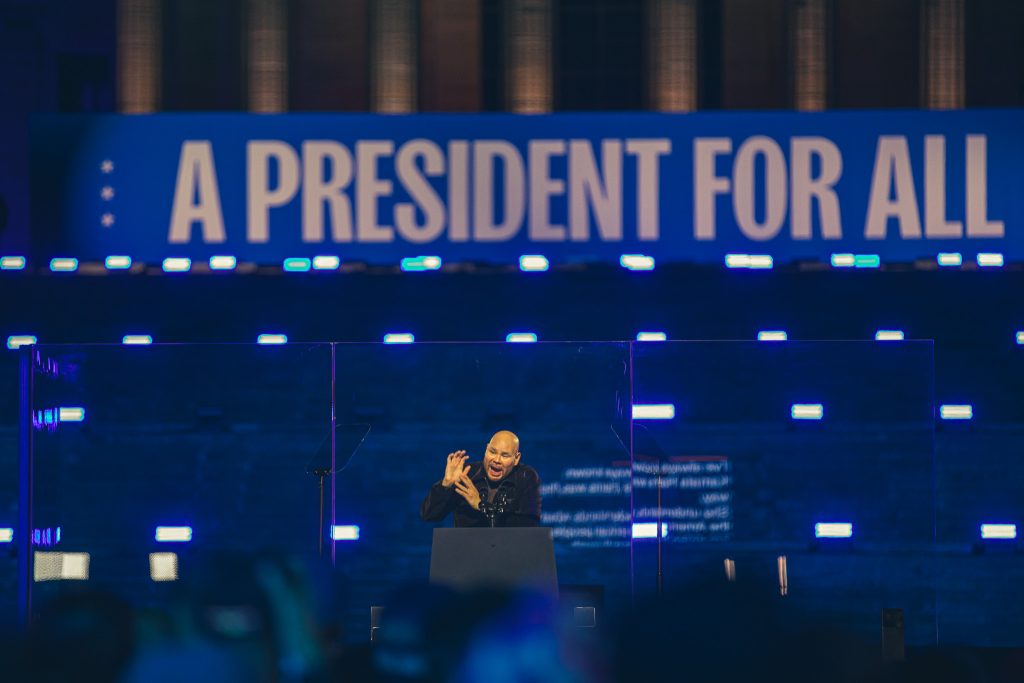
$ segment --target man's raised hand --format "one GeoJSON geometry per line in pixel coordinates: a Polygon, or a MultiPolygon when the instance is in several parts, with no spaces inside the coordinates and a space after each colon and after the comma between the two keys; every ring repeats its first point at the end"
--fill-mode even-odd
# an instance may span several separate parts
{"type": "Polygon", "coordinates": [[[461,477],[464,471],[463,466],[468,457],[465,450],[461,450],[448,454],[444,477],[442,481],[442,485],[447,488],[453,486],[461,477]]]}

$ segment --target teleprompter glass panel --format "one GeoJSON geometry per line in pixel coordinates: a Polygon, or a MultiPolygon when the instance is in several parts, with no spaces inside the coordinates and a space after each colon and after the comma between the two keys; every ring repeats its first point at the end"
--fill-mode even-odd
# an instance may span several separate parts
{"type": "Polygon", "coordinates": [[[640,592],[684,592],[698,585],[741,582],[805,616],[877,642],[883,607],[904,610],[907,643],[935,642],[932,544],[934,540],[933,455],[934,422],[932,345],[928,342],[880,343],[840,342],[672,342],[632,345],[634,404],[650,412],[633,413],[633,518],[650,526],[634,543],[634,582],[640,592]]]}
{"type": "Polygon", "coordinates": [[[340,444],[354,438],[338,436],[339,467],[335,494],[336,526],[350,539],[358,526],[358,540],[335,540],[336,567],[352,587],[352,621],[368,627],[370,605],[387,605],[390,592],[404,583],[427,580],[433,527],[452,525],[451,514],[439,521],[423,521],[419,509],[431,486],[443,479],[448,453],[465,450],[471,463],[481,461],[491,436],[501,430],[512,430],[520,439],[521,464],[539,473],[542,499],[541,526],[552,527],[562,594],[583,603],[613,609],[629,602],[629,399],[628,344],[581,344],[568,343],[416,344],[384,345],[337,344],[336,349],[336,413],[339,430],[357,436],[370,430],[353,457],[341,466],[347,456],[340,444]]]}
{"type": "Polygon", "coordinates": [[[240,608],[262,604],[253,566],[256,557],[315,557],[318,549],[318,495],[316,479],[306,472],[307,463],[329,438],[331,413],[330,345],[154,345],[140,346],[40,346],[41,357],[52,371],[38,369],[34,378],[33,412],[39,417],[34,437],[33,533],[37,535],[32,593],[34,606],[85,583],[113,590],[138,606],[166,607],[183,583],[198,608],[203,601],[240,608]]]}

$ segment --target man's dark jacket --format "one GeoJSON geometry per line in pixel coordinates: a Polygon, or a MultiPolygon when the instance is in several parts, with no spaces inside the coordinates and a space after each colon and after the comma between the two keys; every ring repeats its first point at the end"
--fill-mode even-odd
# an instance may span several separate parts
{"type": "Polygon", "coordinates": [[[454,485],[446,489],[439,481],[430,488],[420,508],[421,518],[426,521],[439,522],[450,513],[454,512],[454,527],[515,527],[538,526],[540,521],[541,505],[539,476],[533,468],[522,464],[516,466],[499,484],[493,503],[488,502],[488,483],[483,461],[469,463],[470,470],[468,474],[480,493],[481,511],[474,510],[456,490],[454,485]]]}

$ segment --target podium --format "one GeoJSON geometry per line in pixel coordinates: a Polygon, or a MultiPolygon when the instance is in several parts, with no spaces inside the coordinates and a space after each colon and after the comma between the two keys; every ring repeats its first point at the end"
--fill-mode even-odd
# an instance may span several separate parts
{"type": "Polygon", "coordinates": [[[463,590],[480,587],[527,587],[554,597],[558,597],[558,583],[551,528],[540,527],[484,528],[436,528],[433,534],[429,579],[430,583],[463,590]]]}

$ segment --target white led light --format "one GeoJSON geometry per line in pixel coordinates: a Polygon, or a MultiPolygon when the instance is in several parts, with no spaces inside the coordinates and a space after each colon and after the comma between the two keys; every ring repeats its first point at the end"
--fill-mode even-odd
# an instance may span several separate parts
{"type": "Polygon", "coordinates": [[[83,407],[59,407],[59,422],[80,422],[84,421],[85,411],[83,407]]]}
{"type": "Polygon", "coordinates": [[[840,254],[831,254],[831,265],[834,267],[853,267],[855,264],[855,255],[851,253],[844,253],[840,254]]]}
{"type": "Polygon", "coordinates": [[[150,572],[151,580],[157,582],[170,581],[174,581],[178,579],[178,555],[173,552],[156,552],[149,554],[150,572]]]}
{"type": "Polygon", "coordinates": [[[1024,345],[1024,331],[1017,331],[1016,334],[1016,343],[1019,345],[1024,345]]]}
{"type": "Polygon", "coordinates": [[[725,259],[727,267],[732,268],[761,269],[773,269],[773,257],[769,255],[728,254],[725,259]]]}
{"type": "Polygon", "coordinates": [[[5,256],[0,258],[0,270],[23,270],[26,265],[26,260],[24,256],[5,256]]]}
{"type": "Polygon", "coordinates": [[[159,542],[188,542],[192,540],[193,531],[190,526],[182,526],[178,527],[172,526],[157,526],[155,532],[155,540],[159,542]]]}
{"type": "Polygon", "coordinates": [[[209,266],[211,270],[234,270],[237,265],[237,260],[235,256],[225,255],[216,255],[209,258],[209,266]]]}
{"type": "Polygon", "coordinates": [[[415,336],[411,333],[388,333],[384,335],[383,343],[388,344],[410,344],[415,342],[415,336]]]}
{"type": "Polygon", "coordinates": [[[940,406],[940,417],[944,420],[971,420],[973,417],[973,406],[969,404],[947,404],[940,406]]]}
{"type": "Polygon", "coordinates": [[[875,341],[904,341],[904,332],[900,330],[878,330],[875,335],[875,341]]]}
{"type": "Polygon", "coordinates": [[[0,528],[0,543],[10,543],[13,541],[14,533],[14,528],[0,528]]]}
{"type": "Polygon", "coordinates": [[[544,256],[540,255],[522,255],[519,260],[520,269],[525,272],[538,272],[547,271],[550,267],[548,259],[544,256]]]}
{"type": "Polygon", "coordinates": [[[133,335],[124,335],[122,339],[122,344],[127,345],[149,345],[153,343],[153,338],[149,335],[133,335]]]}
{"type": "Polygon", "coordinates": [[[530,332],[513,332],[506,335],[506,342],[515,343],[533,343],[537,342],[537,334],[530,332]]]}
{"type": "Polygon", "coordinates": [[[34,556],[34,581],[38,582],[54,580],[87,580],[89,576],[90,553],[53,552],[35,551],[34,556]]]}
{"type": "Polygon", "coordinates": [[[15,350],[23,346],[32,345],[37,344],[37,338],[32,335],[12,335],[7,338],[7,348],[11,350],[15,350]]]}
{"type": "Polygon", "coordinates": [[[110,270],[120,270],[131,268],[132,260],[130,256],[126,256],[112,255],[105,258],[105,267],[110,270]]]}
{"type": "Polygon", "coordinates": [[[660,342],[668,340],[665,332],[649,331],[641,331],[636,336],[636,340],[643,342],[660,342]]]}
{"type": "Polygon", "coordinates": [[[823,404],[793,404],[791,407],[791,415],[793,419],[800,420],[821,420],[823,417],[823,404]]]}
{"type": "Polygon", "coordinates": [[[852,523],[815,523],[815,536],[819,538],[850,538],[853,534],[853,527],[852,523]]]}
{"type": "Polygon", "coordinates": [[[263,345],[279,345],[286,344],[288,340],[288,335],[276,333],[267,333],[258,335],[257,343],[263,345]]]}
{"type": "Polygon", "coordinates": [[[163,260],[162,267],[165,272],[188,272],[191,267],[191,259],[187,258],[170,257],[163,260]]]}
{"type": "Polygon", "coordinates": [[[1017,529],[1016,524],[993,524],[988,523],[980,525],[981,539],[996,539],[1009,540],[1017,538],[1017,529]]]}
{"type": "MultiPolygon", "coordinates": [[[[632,538],[637,539],[643,539],[656,538],[658,533],[658,522],[645,522],[641,523],[632,523],[632,538]]],[[[664,538],[667,536],[668,526],[666,522],[661,522],[661,537],[664,538]]]]}
{"type": "Polygon", "coordinates": [[[75,272],[78,268],[78,260],[75,258],[53,258],[50,262],[50,269],[54,272],[75,272]]]}
{"type": "Polygon", "coordinates": [[[326,255],[322,255],[313,257],[312,266],[314,270],[337,270],[340,266],[340,259],[338,256],[326,255]]]}
{"type": "Polygon", "coordinates": [[[674,419],[675,415],[675,408],[674,404],[634,404],[632,407],[632,419],[661,419],[663,420],[674,419]]]}
{"type": "Polygon", "coordinates": [[[939,253],[937,256],[937,262],[939,266],[948,267],[954,267],[961,266],[963,261],[962,255],[957,252],[950,252],[948,253],[939,253]]]}
{"type": "Polygon", "coordinates": [[[652,256],[637,254],[625,254],[620,257],[620,265],[627,269],[637,271],[646,271],[653,270],[655,266],[655,261],[652,256]]]}
{"type": "Polygon", "coordinates": [[[1002,267],[1004,264],[1004,258],[1002,253],[979,253],[977,256],[977,264],[981,267],[1002,267]]]}
{"type": "Polygon", "coordinates": [[[773,342],[780,341],[788,341],[788,334],[784,331],[759,331],[757,337],[758,341],[769,341],[773,342]]]}
{"type": "Polygon", "coordinates": [[[331,530],[331,538],[336,541],[357,541],[360,537],[360,527],[357,525],[332,525],[331,530]]]}

